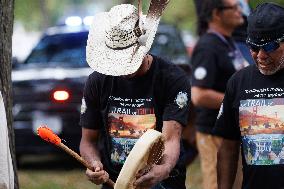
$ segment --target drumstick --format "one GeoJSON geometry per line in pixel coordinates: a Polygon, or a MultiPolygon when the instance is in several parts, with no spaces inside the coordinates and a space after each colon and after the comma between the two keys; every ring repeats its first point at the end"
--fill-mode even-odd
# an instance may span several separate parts
{"type": "MultiPolygon", "coordinates": [[[[59,147],[72,156],[87,168],[91,170],[93,170],[92,166],[89,165],[82,157],[72,150],[62,143],[61,144],[61,139],[54,133],[53,132],[51,129],[46,126],[40,126],[37,130],[38,135],[44,140],[53,144],[59,147]]],[[[114,186],[114,182],[110,179],[108,179],[106,183],[113,188],[114,186]]]]}

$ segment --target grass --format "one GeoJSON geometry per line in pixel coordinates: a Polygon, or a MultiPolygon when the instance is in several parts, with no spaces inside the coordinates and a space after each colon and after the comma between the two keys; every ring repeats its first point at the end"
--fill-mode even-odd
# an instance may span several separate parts
{"type": "MultiPolygon", "coordinates": [[[[100,189],[100,187],[88,181],[85,175],[85,169],[77,162],[70,157],[48,156],[27,156],[29,157],[24,157],[20,160],[20,164],[18,172],[20,187],[22,189],[100,189]]],[[[201,189],[201,179],[200,164],[199,159],[196,159],[194,163],[189,167],[187,183],[190,183],[188,188],[193,189],[201,189]]]]}
{"type": "Polygon", "coordinates": [[[201,171],[200,162],[199,158],[196,158],[194,162],[187,168],[187,178],[186,182],[187,186],[187,189],[202,189],[202,176],[201,171]]]}
{"type": "Polygon", "coordinates": [[[23,189],[92,189],[98,189],[100,188],[88,181],[84,175],[84,170],[54,171],[43,171],[39,170],[35,171],[30,171],[20,170],[19,173],[20,188],[23,189]]]}

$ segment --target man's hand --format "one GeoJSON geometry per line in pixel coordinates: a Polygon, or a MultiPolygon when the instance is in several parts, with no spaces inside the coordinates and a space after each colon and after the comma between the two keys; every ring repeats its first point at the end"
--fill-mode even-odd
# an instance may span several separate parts
{"type": "Polygon", "coordinates": [[[98,130],[94,130],[83,128],[82,129],[82,136],[80,144],[80,151],[81,155],[85,161],[86,160],[92,167],[92,170],[88,169],[87,168],[86,174],[89,180],[94,183],[98,185],[104,183],[108,180],[109,176],[107,172],[103,170],[103,166],[100,160],[100,155],[96,145],[97,143],[99,132],[98,130]]]}
{"type": "Polygon", "coordinates": [[[136,186],[136,188],[143,189],[149,189],[151,188],[163,180],[167,178],[168,178],[170,170],[164,165],[154,165],[147,174],[143,174],[143,172],[139,172],[136,176],[136,180],[137,179],[134,183],[134,186],[136,186]]]}
{"type": "Polygon", "coordinates": [[[92,164],[93,170],[87,169],[86,171],[86,175],[90,181],[97,185],[99,185],[105,183],[109,178],[109,177],[108,173],[104,170],[103,171],[103,166],[101,162],[99,161],[93,161],[92,164]]]}
{"type": "Polygon", "coordinates": [[[164,121],[163,124],[162,134],[163,134],[165,141],[165,150],[162,159],[161,164],[157,165],[154,165],[147,174],[139,173],[136,177],[137,179],[134,184],[139,189],[149,189],[168,177],[170,172],[174,167],[178,159],[180,151],[180,143],[182,127],[178,122],[174,121],[164,121]]]}

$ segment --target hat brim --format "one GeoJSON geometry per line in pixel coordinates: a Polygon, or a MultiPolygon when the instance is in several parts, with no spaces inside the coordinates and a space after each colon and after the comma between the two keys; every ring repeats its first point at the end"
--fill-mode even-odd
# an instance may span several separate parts
{"type": "Polygon", "coordinates": [[[149,32],[145,47],[137,43],[130,47],[125,49],[119,50],[115,50],[110,48],[106,46],[105,41],[105,33],[106,29],[110,24],[108,19],[109,17],[108,12],[103,12],[95,15],[89,33],[87,42],[86,53],[86,58],[87,62],[92,69],[100,73],[107,75],[117,76],[133,74],[135,72],[136,72],[141,65],[144,57],[150,49],[154,39],[157,29],[160,20],[156,20],[152,23],[151,28],[146,32],[149,32]]]}
{"type": "Polygon", "coordinates": [[[246,42],[249,44],[254,44],[258,46],[262,46],[270,42],[278,40],[284,37],[284,35],[281,36],[281,35],[274,37],[269,37],[271,38],[265,37],[259,37],[259,38],[252,35],[250,35],[249,37],[248,35],[246,42]]]}

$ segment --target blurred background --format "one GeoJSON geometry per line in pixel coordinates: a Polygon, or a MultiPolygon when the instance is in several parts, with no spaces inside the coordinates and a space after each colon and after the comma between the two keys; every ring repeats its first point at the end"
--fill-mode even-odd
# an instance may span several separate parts
{"type": "MultiPolygon", "coordinates": [[[[134,0],[106,0],[102,1],[98,0],[63,0],[59,1],[53,0],[15,0],[15,20],[13,40],[13,55],[19,58],[19,60],[23,60],[38,40],[44,30],[51,26],[62,24],[67,17],[74,16],[87,16],[94,15],[96,12],[105,11],[116,4],[125,3],[138,3],[134,0]]],[[[164,21],[175,25],[183,31],[185,41],[187,46],[192,46],[195,41],[194,39],[196,24],[196,15],[193,0],[174,0],[176,1],[171,1],[163,16],[164,21]]],[[[262,2],[276,2],[283,5],[284,4],[284,0],[250,0],[251,8],[262,2]]],[[[143,8],[145,14],[146,12],[149,0],[143,0],[143,8]]]]}
{"type": "MultiPolygon", "coordinates": [[[[84,51],[87,36],[88,26],[91,16],[98,12],[106,11],[114,5],[122,3],[131,3],[136,5],[138,1],[132,0],[56,0],[15,0],[13,43],[13,70],[12,75],[14,95],[14,105],[13,109],[17,159],[19,173],[20,188],[25,189],[99,189],[95,185],[86,180],[84,168],[78,162],[54,147],[38,139],[35,133],[36,125],[47,123],[77,152],[80,138],[80,128],[78,124],[78,117],[80,113],[80,104],[84,82],[87,76],[91,72],[86,65],[84,51]]],[[[159,55],[168,55],[170,59],[190,73],[190,56],[197,38],[196,31],[196,15],[193,0],[172,0],[168,6],[162,18],[163,24],[160,28],[151,51],[159,55]]],[[[201,175],[198,157],[190,166],[189,177],[190,189],[201,189],[201,175]]],[[[263,0],[251,0],[250,4],[252,8],[256,7],[263,0]]],[[[145,14],[149,4],[149,0],[143,0],[143,9],[145,14]]],[[[274,0],[274,1],[284,6],[284,0],[274,0]]]]}

